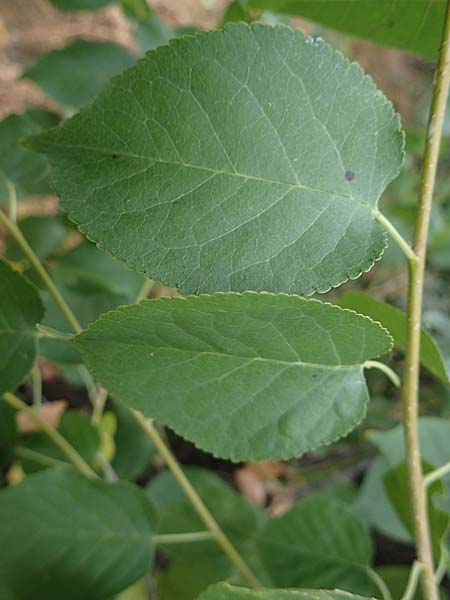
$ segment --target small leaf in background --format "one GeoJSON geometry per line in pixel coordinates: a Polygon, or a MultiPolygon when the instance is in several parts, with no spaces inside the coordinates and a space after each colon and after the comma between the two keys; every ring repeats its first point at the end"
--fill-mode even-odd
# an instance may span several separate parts
{"type": "MultiPolygon", "coordinates": [[[[120,478],[134,480],[149,466],[155,455],[155,449],[152,443],[141,427],[138,423],[128,407],[111,398],[108,408],[115,414],[117,421],[117,428],[114,437],[115,449],[115,453],[111,464],[117,474],[120,478]]],[[[153,393],[150,387],[149,394],[153,393]]]]}
{"type": "Polygon", "coordinates": [[[411,543],[411,536],[398,517],[386,493],[383,480],[384,475],[389,471],[390,466],[387,460],[382,456],[377,456],[369,465],[364,474],[364,478],[361,485],[358,489],[358,493],[353,506],[354,511],[365,522],[367,526],[373,528],[387,537],[405,543],[411,543]]]}
{"type": "Polygon", "coordinates": [[[388,183],[397,176],[402,162],[403,137],[398,115],[369,77],[322,41],[306,37],[299,29],[229,23],[224,29],[177,39],[145,56],[132,68],[113,80],[91,106],[60,127],[28,139],[26,147],[49,154],[56,188],[64,208],[87,236],[132,268],[185,293],[256,290],[292,292],[307,295],[333,287],[370,269],[383,253],[387,237],[374,215],[379,198],[388,183]]]}
{"type": "Polygon", "coordinates": [[[259,16],[259,11],[252,11],[247,8],[247,4],[246,0],[234,0],[230,2],[226,8],[222,18],[221,25],[222,26],[230,22],[242,22],[251,23],[256,20],[259,16]]]}
{"type": "Polygon", "coordinates": [[[346,600],[369,600],[349,593],[337,590],[331,591],[315,589],[307,590],[268,589],[264,590],[250,590],[239,587],[232,586],[227,583],[223,583],[212,586],[205,592],[199,596],[198,600],[346,600]]]}
{"type": "Polygon", "coordinates": [[[432,59],[437,57],[445,12],[445,2],[424,0],[405,1],[391,0],[360,0],[356,2],[352,0],[296,0],[248,0],[248,7],[266,9],[306,18],[342,32],[376,42],[383,45],[391,46],[423,55],[432,59]]]}
{"type": "Polygon", "coordinates": [[[49,96],[63,106],[65,111],[69,113],[92,101],[112,77],[126,68],[135,63],[135,58],[125,47],[111,42],[78,40],[63,48],[51,51],[40,56],[34,64],[23,72],[22,77],[31,80],[37,85],[49,96]]]}
{"type": "MultiPolygon", "coordinates": [[[[390,592],[392,600],[402,600],[409,580],[410,572],[410,566],[404,565],[389,565],[376,568],[376,572],[383,580],[390,592]]],[[[415,593],[411,598],[411,600],[421,600],[422,596],[421,595],[420,586],[418,586],[415,593]]],[[[380,592],[378,588],[374,585],[372,591],[371,596],[375,597],[379,596],[380,592]]],[[[445,600],[444,596],[441,600],[445,600]]]]}
{"type": "Polygon", "coordinates": [[[148,600],[149,597],[145,578],[138,582],[117,596],[116,595],[115,600],[148,600]]]}
{"type": "MultiPolygon", "coordinates": [[[[100,435],[97,429],[86,415],[75,411],[68,411],[62,417],[58,429],[61,434],[75,449],[89,465],[95,466],[95,460],[100,444],[100,435]]],[[[33,473],[48,467],[55,461],[59,464],[68,460],[64,454],[50,439],[45,433],[38,431],[25,436],[20,443],[20,447],[17,452],[17,456],[20,460],[25,473],[33,473]],[[42,456],[51,458],[48,462],[41,460],[42,456]]]]}
{"type": "MultiPolygon", "coordinates": [[[[395,508],[397,515],[412,537],[414,536],[414,517],[409,496],[408,469],[404,461],[388,471],[383,478],[385,489],[393,507],[395,508]]],[[[441,551],[441,543],[449,525],[450,514],[438,507],[436,501],[445,494],[445,488],[443,482],[439,480],[432,483],[427,489],[427,501],[428,518],[432,547],[436,563],[439,562],[441,551]]],[[[435,468],[422,460],[424,475],[430,472],[435,468]]]]}
{"type": "Polygon", "coordinates": [[[100,9],[110,4],[119,2],[117,0],[50,0],[53,5],[58,9],[64,11],[68,11],[87,10],[91,11],[100,9]]]}
{"type": "Polygon", "coordinates": [[[0,471],[13,459],[13,452],[18,436],[18,430],[16,420],[16,411],[0,397],[0,471]]]}
{"type": "MultiPolygon", "coordinates": [[[[377,529],[387,536],[403,542],[411,541],[411,536],[398,517],[385,492],[383,479],[388,470],[405,460],[403,427],[399,425],[388,431],[370,431],[367,435],[370,441],[377,446],[381,454],[372,463],[366,473],[355,503],[355,509],[364,521],[377,529]]],[[[450,435],[450,423],[447,419],[435,417],[420,417],[419,422],[419,435],[421,454],[424,461],[438,468],[447,463],[450,459],[449,441],[450,435]]],[[[440,503],[450,512],[450,505],[447,499],[440,503]]]]}
{"type": "Polygon", "coordinates": [[[2,524],[0,531],[0,596],[5,599],[26,600],[33,598],[44,598],[48,600],[85,600],[93,597],[97,600],[105,600],[127,588],[144,575],[151,566],[154,551],[152,539],[155,523],[154,510],[142,491],[128,483],[108,484],[99,480],[90,480],[69,469],[50,469],[28,477],[18,485],[0,492],[0,517],[2,524]]]}
{"type": "Polygon", "coordinates": [[[148,51],[168,43],[170,39],[177,37],[177,31],[159,19],[159,18],[150,7],[146,0],[124,0],[122,6],[124,12],[130,21],[133,27],[134,33],[138,46],[140,54],[144,54],[148,51]]]}
{"type": "MultiPolygon", "coordinates": [[[[51,193],[49,178],[50,167],[46,158],[30,152],[19,147],[19,141],[22,137],[37,133],[47,128],[57,125],[60,119],[58,115],[42,109],[30,109],[21,114],[10,114],[0,122],[0,170],[5,178],[15,187],[18,199],[25,199],[31,195],[47,195],[51,193]]],[[[0,196],[0,204],[8,202],[8,195],[9,191],[6,184],[3,184],[0,196]]]]}
{"type": "MultiPolygon", "coordinates": [[[[67,236],[67,231],[61,219],[56,216],[29,216],[19,221],[18,225],[23,235],[32,248],[34,252],[40,260],[44,260],[58,251],[61,247],[67,236]]],[[[8,237],[7,239],[5,255],[9,260],[27,262],[26,258],[23,251],[17,243],[14,238],[8,237]]]]}
{"type": "MultiPolygon", "coordinates": [[[[341,297],[338,304],[344,308],[351,309],[369,316],[376,321],[379,321],[390,333],[393,337],[395,347],[404,351],[406,346],[406,315],[400,310],[394,307],[389,304],[376,299],[362,292],[348,292],[341,297]]],[[[420,345],[420,359],[422,364],[437,377],[446,383],[450,383],[450,381],[444,359],[440,350],[433,338],[423,327],[422,327],[420,345]]]]}
{"type": "Polygon", "coordinates": [[[370,319],[328,304],[286,295],[258,294],[250,292],[242,295],[233,293],[150,300],[106,314],[71,341],[81,351],[96,380],[119,400],[170,427],[206,451],[235,461],[292,458],[318,446],[332,442],[349,432],[363,417],[368,399],[363,369],[364,362],[390,349],[390,337],[386,331],[370,319]]]}
{"type": "Polygon", "coordinates": [[[358,594],[367,594],[371,588],[366,570],[372,558],[371,540],[367,530],[348,505],[328,494],[315,494],[301,500],[287,513],[281,517],[270,521],[261,534],[259,545],[263,562],[275,585],[287,587],[308,587],[335,588],[358,594]]]}
{"type": "Polygon", "coordinates": [[[32,368],[37,352],[37,338],[35,325],[43,320],[44,308],[36,288],[21,275],[13,270],[6,261],[0,259],[0,396],[7,391],[14,390],[22,381],[32,368]]]}
{"type": "MultiPolygon", "coordinates": [[[[71,309],[77,317],[82,326],[86,326],[100,315],[118,306],[134,302],[144,280],[143,276],[136,274],[92,244],[84,242],[60,258],[56,266],[51,272],[52,278],[71,309]]],[[[48,359],[60,364],[80,364],[82,360],[80,352],[67,342],[43,337],[40,341],[40,353],[48,359]]],[[[46,307],[46,316],[42,324],[57,330],[70,333],[67,323],[59,308],[49,293],[44,290],[42,294],[46,307]]]]}
{"type": "MultiPolygon", "coordinates": [[[[211,583],[236,575],[232,565],[214,539],[210,541],[174,544],[162,546],[170,561],[167,569],[158,574],[157,581],[158,592],[163,600],[171,600],[175,597],[180,600],[192,600],[211,583]]],[[[235,491],[216,475],[204,469],[193,467],[186,467],[184,471],[206,505],[237,549],[257,572],[262,568],[256,560],[255,539],[265,521],[264,513],[235,491]]],[[[205,531],[205,524],[193,508],[180,486],[169,472],[165,472],[153,479],[147,487],[148,494],[157,510],[160,534],[205,531]]]]}

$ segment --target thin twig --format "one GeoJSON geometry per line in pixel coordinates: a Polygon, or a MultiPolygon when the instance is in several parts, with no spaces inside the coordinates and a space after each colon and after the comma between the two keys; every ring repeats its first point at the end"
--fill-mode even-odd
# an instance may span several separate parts
{"type": "Polygon", "coordinates": [[[87,477],[94,478],[98,477],[96,473],[66,439],[54,428],[49,425],[41,416],[38,412],[11,393],[8,392],[3,395],[3,398],[6,402],[17,410],[25,412],[47,435],[69,460],[73,465],[77,467],[79,471],[87,477]]]}
{"type": "Polygon", "coordinates": [[[176,459],[164,442],[156,429],[151,422],[144,417],[140,412],[132,410],[136,420],[152,441],[166,464],[188,497],[196,511],[225,553],[236,567],[245,581],[252,587],[256,588],[260,587],[260,583],[223,531],[194,488],[184,473],[176,459]]]}

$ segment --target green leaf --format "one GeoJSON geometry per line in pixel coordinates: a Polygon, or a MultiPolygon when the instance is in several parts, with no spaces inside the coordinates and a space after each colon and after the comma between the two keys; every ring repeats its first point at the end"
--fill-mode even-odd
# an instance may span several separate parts
{"type": "MultiPolygon", "coordinates": [[[[437,469],[447,463],[449,459],[449,454],[448,441],[450,438],[450,422],[447,418],[430,417],[421,417],[419,420],[419,439],[422,459],[431,464],[437,469]]],[[[373,431],[368,434],[370,441],[375,444],[392,467],[405,459],[403,426],[400,425],[387,431],[373,431]]]]}
{"type": "Polygon", "coordinates": [[[97,10],[109,4],[116,3],[119,1],[117,0],[50,0],[55,7],[60,10],[65,11],[90,10],[90,11],[97,10]]]}
{"type": "Polygon", "coordinates": [[[0,545],[3,550],[0,557],[0,593],[3,600],[28,600],[32,598],[44,598],[48,600],[83,600],[94,597],[98,600],[106,599],[128,587],[144,575],[151,565],[153,554],[152,533],[154,529],[154,515],[152,507],[141,490],[127,483],[113,484],[90,480],[68,469],[44,471],[26,478],[22,483],[0,492],[0,516],[2,524],[0,532],[0,545]]]}
{"type": "MultiPolygon", "coordinates": [[[[84,243],[63,256],[51,273],[55,283],[71,309],[77,317],[82,326],[86,326],[93,321],[101,314],[120,305],[133,303],[145,278],[131,271],[107,254],[97,249],[93,244],[84,243]]],[[[82,362],[80,353],[70,343],[54,339],[45,338],[40,340],[40,352],[48,359],[61,364],[78,364],[82,362]]],[[[54,329],[70,333],[67,323],[59,308],[49,294],[44,290],[43,295],[46,306],[46,317],[43,324],[54,329]]]]}
{"type": "Polygon", "coordinates": [[[256,590],[250,590],[239,587],[232,586],[227,583],[222,583],[211,587],[205,592],[199,596],[198,600],[346,600],[363,600],[362,597],[337,590],[331,591],[315,589],[307,590],[276,589],[256,590]]]}
{"type": "Polygon", "coordinates": [[[228,559],[216,554],[213,556],[197,556],[194,558],[185,557],[171,562],[167,568],[161,571],[155,572],[155,584],[159,600],[196,600],[199,594],[205,590],[210,585],[216,583],[229,577],[231,571],[228,559]]]}
{"type": "MultiPolygon", "coordinates": [[[[388,304],[361,292],[348,292],[339,300],[339,305],[345,308],[351,309],[369,316],[373,319],[380,322],[391,334],[394,340],[394,346],[400,350],[404,351],[406,347],[406,315],[400,310],[388,304]]],[[[422,364],[437,377],[446,383],[450,381],[442,354],[432,336],[422,327],[421,333],[420,348],[420,359],[422,364]]]]}
{"type": "MultiPolygon", "coordinates": [[[[94,467],[96,455],[100,445],[100,437],[98,429],[92,425],[89,418],[85,415],[75,411],[68,411],[62,417],[58,429],[61,434],[77,451],[87,463],[94,467]]],[[[50,463],[45,464],[27,451],[35,452],[60,462],[67,462],[67,458],[63,452],[52,442],[44,432],[39,431],[26,435],[21,443],[21,449],[17,452],[23,468],[26,473],[33,473],[48,467],[50,463]],[[19,451],[25,448],[25,454],[19,451]]]]}
{"type": "Polygon", "coordinates": [[[111,400],[109,408],[117,416],[117,429],[114,438],[116,450],[112,462],[112,466],[119,477],[132,480],[138,477],[150,464],[155,454],[155,449],[152,443],[146,435],[128,408],[115,400],[111,400]]]}
{"type": "Polygon", "coordinates": [[[303,17],[339,31],[376,42],[383,45],[391,46],[423,55],[432,59],[437,57],[444,19],[446,4],[445,0],[413,0],[357,0],[249,0],[248,5],[253,8],[260,8],[303,17]]]}
{"type": "MultiPolygon", "coordinates": [[[[391,594],[393,600],[402,600],[405,591],[408,583],[410,572],[410,566],[396,565],[389,565],[385,566],[379,567],[376,570],[387,586],[391,594]]],[[[421,600],[420,585],[416,590],[416,591],[411,600],[421,600]]],[[[372,596],[375,597],[380,593],[378,588],[374,585],[372,591],[372,596]]]]}
{"type": "Polygon", "coordinates": [[[16,411],[0,397],[0,469],[3,469],[11,460],[13,456],[13,452],[18,436],[18,430],[16,422],[16,411]]]}
{"type": "Polygon", "coordinates": [[[205,450],[234,461],[291,458],[323,444],[330,443],[349,432],[364,416],[368,397],[363,371],[363,362],[390,349],[390,337],[386,331],[368,318],[315,300],[305,300],[297,296],[249,293],[241,295],[232,293],[151,300],[103,315],[100,319],[72,341],[82,352],[96,379],[118,399],[167,425],[205,450]]]}
{"type": "MultiPolygon", "coordinates": [[[[156,581],[158,596],[162,600],[192,600],[212,583],[237,575],[233,566],[220,548],[215,540],[202,542],[173,544],[161,546],[171,559],[168,568],[157,575],[156,581]]],[[[194,467],[188,467],[183,470],[192,484],[225,533],[255,571],[260,575],[261,566],[256,558],[255,539],[265,521],[265,514],[244,497],[233,490],[221,479],[209,471],[194,467]]],[[[186,533],[205,530],[205,524],[194,509],[172,474],[166,471],[154,479],[147,488],[149,495],[157,509],[159,520],[159,533],[186,533]]]]}
{"type": "MultiPolygon", "coordinates": [[[[8,181],[17,188],[18,198],[34,195],[46,195],[51,193],[49,181],[49,165],[46,158],[32,153],[18,146],[19,141],[22,137],[38,133],[44,129],[57,125],[60,116],[41,109],[30,109],[22,114],[11,114],[0,122],[0,169],[8,181]]],[[[8,200],[6,190],[2,190],[0,204],[8,200]]]]}
{"type": "MultiPolygon", "coordinates": [[[[42,260],[50,256],[59,250],[67,236],[67,231],[62,221],[57,217],[39,216],[29,216],[18,222],[18,225],[23,235],[28,242],[39,259],[42,260]]],[[[28,262],[23,251],[14,238],[8,236],[7,240],[5,256],[10,260],[28,262]]]]}
{"type": "MultiPolygon", "coordinates": [[[[407,530],[398,517],[384,489],[383,478],[389,470],[405,460],[403,428],[399,425],[388,431],[372,431],[367,434],[369,438],[380,450],[381,456],[376,458],[367,471],[357,499],[355,505],[355,509],[368,524],[375,527],[385,535],[403,542],[411,541],[411,537],[407,530]]],[[[419,438],[422,458],[428,463],[438,468],[447,463],[449,459],[448,441],[450,437],[450,422],[446,419],[434,417],[420,417],[419,422],[419,438]]]]}
{"type": "MultiPolygon", "coordinates": [[[[401,521],[407,529],[412,537],[414,536],[414,517],[409,497],[409,493],[408,472],[406,463],[402,462],[388,471],[384,476],[384,483],[387,494],[401,521]]],[[[428,516],[433,552],[436,562],[438,562],[441,552],[441,542],[448,527],[450,514],[437,506],[435,500],[435,496],[442,497],[445,493],[443,482],[439,480],[432,483],[427,489],[427,496],[428,500],[427,504],[428,516]]],[[[423,461],[423,470],[425,474],[433,470],[434,467],[423,461]]]]}
{"type": "Polygon", "coordinates": [[[54,183],[64,208],[87,236],[133,268],[186,293],[255,290],[294,292],[305,295],[322,292],[370,269],[381,256],[386,243],[385,233],[373,215],[381,192],[398,173],[402,160],[403,136],[391,104],[360,69],[322,41],[316,41],[285,26],[230,24],[223,29],[178,39],[145,56],[136,66],[114,79],[91,106],[60,127],[28,140],[28,148],[47,153],[53,169],[54,183]]]}
{"type": "Polygon", "coordinates": [[[363,481],[359,489],[357,497],[353,506],[354,510],[367,525],[369,527],[374,528],[385,536],[399,541],[405,543],[411,542],[411,537],[407,530],[400,520],[387,495],[385,490],[383,478],[390,468],[388,461],[382,456],[377,456],[371,463],[365,473],[363,481]]]}
{"type": "Polygon", "coordinates": [[[221,24],[222,26],[230,22],[240,22],[251,23],[257,19],[259,15],[255,12],[248,10],[245,0],[234,0],[227,6],[222,19],[221,24]]]}
{"type": "MultiPolygon", "coordinates": [[[[212,513],[223,530],[237,548],[245,550],[265,522],[265,515],[257,506],[252,504],[243,496],[236,492],[220,478],[207,470],[196,467],[185,467],[184,472],[207,507],[212,513]]],[[[166,471],[152,480],[146,490],[157,510],[159,526],[157,532],[161,534],[178,533],[187,533],[205,530],[205,524],[193,507],[183,490],[170,472],[166,471]]],[[[188,559],[205,557],[222,556],[222,551],[215,540],[191,543],[171,543],[163,547],[169,556],[188,559]]],[[[228,571],[233,567],[227,564],[228,571]]]]}
{"type": "Polygon", "coordinates": [[[36,288],[21,275],[13,270],[6,261],[0,259],[0,397],[5,391],[13,390],[21,383],[31,369],[35,360],[37,348],[37,341],[35,325],[42,320],[44,313],[44,308],[36,288]]]}
{"type": "Polygon", "coordinates": [[[370,587],[367,570],[372,554],[371,540],[368,531],[354,514],[349,506],[327,494],[316,494],[301,500],[286,514],[269,522],[262,534],[260,542],[260,549],[263,561],[275,584],[290,587],[315,587],[336,588],[359,594],[368,594],[370,587]]]}
{"type": "Polygon", "coordinates": [[[41,88],[44,92],[63,106],[65,110],[70,112],[93,100],[98,93],[102,90],[110,78],[135,62],[135,57],[123,46],[110,42],[78,40],[64,48],[52,51],[41,55],[35,63],[23,73],[22,77],[29,79],[41,88]]]}

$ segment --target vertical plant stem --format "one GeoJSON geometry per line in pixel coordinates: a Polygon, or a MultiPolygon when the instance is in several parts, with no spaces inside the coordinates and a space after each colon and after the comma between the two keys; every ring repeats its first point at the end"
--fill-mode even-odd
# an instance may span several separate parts
{"type": "Polygon", "coordinates": [[[415,257],[409,259],[409,276],[406,360],[403,394],[405,441],[411,501],[414,518],[415,537],[418,559],[422,567],[422,587],[423,595],[426,600],[438,600],[438,589],[434,577],[434,565],[427,511],[427,500],[420,455],[418,424],[418,405],[420,338],[421,319],[426,251],[431,207],[435,184],[438,158],[446,105],[450,81],[450,0],[447,3],[441,48],[435,79],[433,97],[428,124],[415,232],[413,245],[415,257]]]}
{"type": "Polygon", "coordinates": [[[236,567],[247,584],[254,588],[260,587],[260,583],[218,524],[182,470],[176,459],[171,452],[152,423],[148,420],[138,411],[133,411],[136,419],[148,436],[152,441],[163,459],[186,494],[191,502],[193,506],[225,553],[236,567]]]}
{"type": "Polygon", "coordinates": [[[6,179],[7,186],[9,198],[8,197],[9,211],[9,217],[11,221],[15,224],[17,221],[17,193],[16,188],[12,182],[6,179]]]}
{"type": "Polygon", "coordinates": [[[60,309],[74,332],[79,333],[82,329],[78,321],[70,309],[51,278],[19,229],[7,216],[0,208],[0,221],[4,226],[9,234],[13,237],[36,270],[44,284],[60,309]]]}
{"type": "MultiPolygon", "coordinates": [[[[153,442],[185,492],[192,504],[207,526],[210,531],[225,553],[235,565],[246,582],[252,587],[261,587],[257,579],[220,527],[203,502],[185,475],[174,457],[155,428],[140,413],[133,411],[138,421],[153,442]]],[[[16,225],[15,226],[0,208],[0,221],[14,238],[20,246],[38,273],[68,322],[75,333],[79,333],[82,329],[78,321],[41,263],[16,225]]],[[[34,411],[13,394],[8,393],[3,396],[8,403],[20,410],[26,411],[35,422],[39,424],[42,428],[79,470],[89,477],[97,477],[97,475],[85,461],[58,431],[50,426],[34,411]]],[[[101,389],[101,397],[98,409],[100,417],[108,391],[101,389]]],[[[145,294],[150,287],[150,279],[144,283],[140,294],[145,294]]],[[[94,405],[94,411],[98,406],[94,405]]]]}
{"type": "Polygon", "coordinates": [[[21,400],[11,393],[5,393],[3,397],[5,401],[17,410],[26,412],[30,417],[48,436],[54,443],[82,474],[93,479],[97,477],[96,473],[66,439],[54,428],[49,425],[40,415],[37,411],[30,407],[21,400]]]}

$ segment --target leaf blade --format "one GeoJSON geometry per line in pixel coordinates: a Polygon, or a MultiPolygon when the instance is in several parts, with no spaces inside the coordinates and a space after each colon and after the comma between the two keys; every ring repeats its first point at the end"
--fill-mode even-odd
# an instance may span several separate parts
{"type": "Polygon", "coordinates": [[[121,401],[166,424],[204,449],[222,457],[255,460],[296,456],[315,446],[331,442],[348,432],[363,417],[368,397],[362,367],[365,360],[390,348],[388,333],[369,319],[331,305],[287,295],[257,294],[251,292],[242,295],[233,293],[146,301],[106,314],[72,341],[82,352],[96,379],[121,401]]]}
{"type": "Polygon", "coordinates": [[[91,239],[136,270],[189,293],[224,291],[285,291],[308,295],[317,290],[323,292],[370,269],[385,247],[385,233],[372,214],[385,185],[397,175],[402,159],[403,137],[391,105],[355,64],[351,64],[328,46],[289,28],[239,24],[217,31],[176,40],[147,55],[133,68],[114,80],[94,104],[59,128],[29,140],[28,147],[48,153],[53,169],[55,186],[69,215],[91,239]],[[126,106],[131,119],[124,120],[119,107],[126,106]],[[85,201],[94,186],[92,201],[85,201]],[[109,122],[101,125],[106,114],[109,122]],[[162,188],[161,181],[171,182],[162,188]]]}

